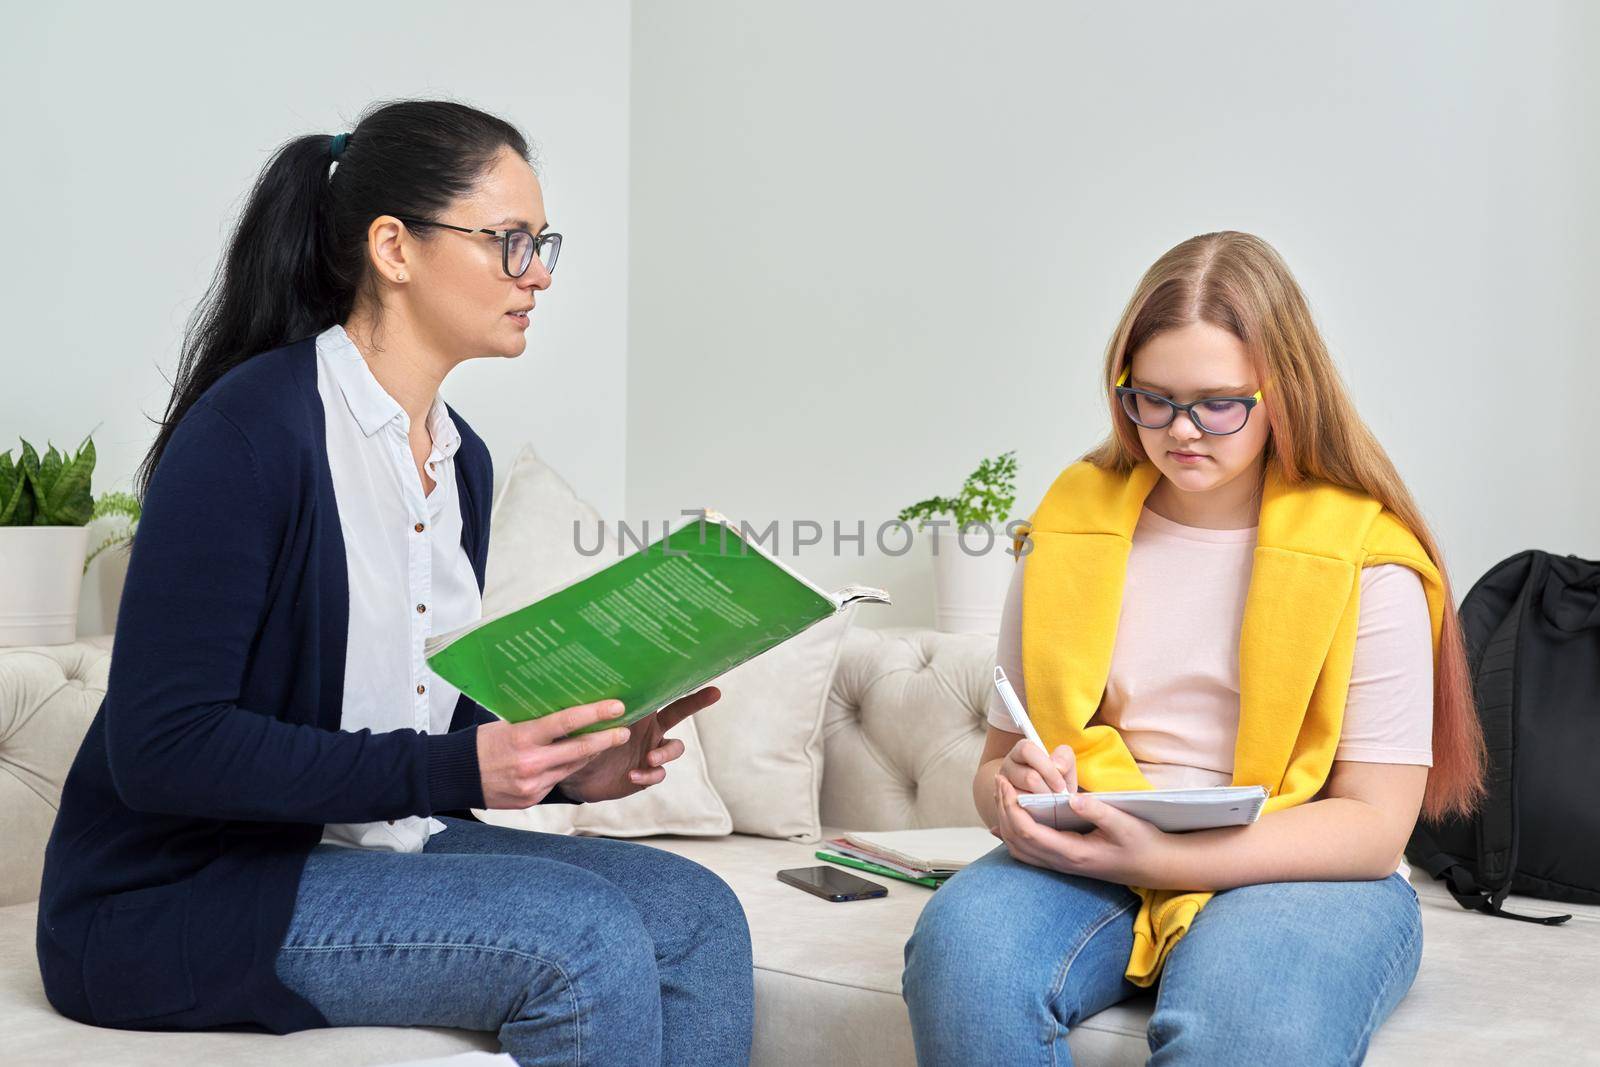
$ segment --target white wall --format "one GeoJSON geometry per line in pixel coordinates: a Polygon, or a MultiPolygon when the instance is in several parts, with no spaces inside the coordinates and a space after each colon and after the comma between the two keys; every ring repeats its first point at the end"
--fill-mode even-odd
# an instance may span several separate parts
{"type": "MultiPolygon", "coordinates": [[[[1,139],[0,198],[7,205],[0,279],[7,331],[0,396],[0,451],[18,438],[75,446],[92,429],[99,457],[93,491],[128,488],[168,398],[184,323],[204,290],[250,185],[277,146],[297,134],[348,130],[374,99],[441,96],[481,107],[518,125],[537,146],[551,223],[567,237],[554,286],[537,313],[526,353],[514,362],[477,360],[454,371],[440,391],[489,443],[500,482],[522,442],[530,440],[609,514],[622,508],[625,449],[629,7],[623,0],[577,5],[540,1],[479,3],[455,10],[428,3],[277,3],[270,10],[203,5],[36,4],[9,15],[0,48],[1,139]]],[[[86,579],[79,632],[107,632],[112,618],[101,594],[117,587],[116,566],[103,567],[101,557],[86,579]]]]}
{"type": "MultiPolygon", "coordinates": [[[[1600,499],[1592,466],[1600,276],[1600,91],[1590,53],[1600,36],[1600,5],[1575,3],[1247,4],[747,3],[635,4],[632,81],[632,245],[627,476],[629,518],[661,518],[706,503],[763,527],[771,518],[878,523],[924,495],[952,493],[980,457],[1016,447],[1022,465],[1017,514],[1028,515],[1055,474],[1105,433],[1095,374],[1109,335],[1141,272],[1165,249],[1191,235],[1224,227],[1256,232],[1281,250],[1306,291],[1357,402],[1437,528],[1458,597],[1490,564],[1526,546],[1600,557],[1600,499]]],[[[801,552],[800,567],[830,586],[856,580],[889,586],[897,606],[860,612],[866,625],[931,623],[931,567],[924,542],[900,560],[801,552]]]]}
{"type": "MultiPolygon", "coordinates": [[[[538,142],[552,222],[568,236],[557,281],[517,362],[462,366],[443,390],[491,444],[499,479],[528,439],[608,517],[671,518],[679,508],[711,504],[760,526],[799,519],[875,526],[915,498],[952,491],[980,457],[1016,447],[1022,463],[1017,514],[1027,515],[1054,474],[1105,431],[1093,376],[1107,337],[1138,276],[1160,252],[1193,233],[1228,227],[1257,232],[1281,249],[1305,287],[1357,399],[1441,533],[1458,593],[1494,561],[1527,545],[1600,557],[1600,517],[1587,424],[1600,376],[1590,352],[1600,328],[1599,80],[1584,51],[1600,36],[1600,7],[1583,3],[1244,4],[612,3],[483,3],[449,16],[427,4],[280,4],[264,19],[207,6],[36,5],[9,20],[0,47],[7,251],[0,259],[0,294],[9,329],[0,392],[0,449],[19,436],[73,445],[92,428],[101,456],[94,490],[126,488],[165,401],[183,324],[206,285],[247,188],[278,143],[301,132],[345,130],[373,99],[443,95],[502,113],[538,142]],[[523,68],[487,61],[489,38],[529,57],[523,68]],[[101,231],[115,253],[101,265],[84,259],[101,231]]],[[[805,551],[797,562],[822,582],[886,584],[898,604],[860,613],[866,625],[931,622],[930,564],[924,542],[900,560],[805,551]]],[[[101,591],[116,575],[100,561],[85,588],[82,633],[110,628],[101,591]]]]}

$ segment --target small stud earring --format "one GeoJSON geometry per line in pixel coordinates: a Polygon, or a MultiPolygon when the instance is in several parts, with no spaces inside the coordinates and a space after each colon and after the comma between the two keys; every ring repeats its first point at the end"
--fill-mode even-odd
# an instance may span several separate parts
{"type": "Polygon", "coordinates": [[[396,277],[398,281],[406,281],[406,274],[402,272],[398,273],[396,277]]]}

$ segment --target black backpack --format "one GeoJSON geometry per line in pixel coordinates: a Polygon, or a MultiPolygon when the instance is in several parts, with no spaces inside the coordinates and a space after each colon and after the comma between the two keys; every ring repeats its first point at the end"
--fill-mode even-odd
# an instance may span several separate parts
{"type": "Polygon", "coordinates": [[[1529,549],[1492,567],[1470,590],[1459,608],[1473,685],[1488,752],[1487,798],[1472,818],[1418,824],[1405,848],[1408,860],[1444,883],[1461,906],[1496,916],[1552,925],[1566,921],[1571,915],[1529,916],[1504,911],[1500,903],[1512,892],[1572,903],[1600,903],[1600,562],[1529,549]]]}

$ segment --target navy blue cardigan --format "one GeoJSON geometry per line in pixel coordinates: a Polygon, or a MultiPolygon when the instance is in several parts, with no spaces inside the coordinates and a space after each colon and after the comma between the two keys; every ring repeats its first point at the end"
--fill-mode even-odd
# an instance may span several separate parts
{"type": "MultiPolygon", "coordinates": [[[[345,550],[326,451],[323,406],[317,389],[314,336],[248,359],[225,374],[182,416],[148,485],[117,619],[108,690],[70,769],[44,859],[36,947],[47,998],[61,1014],[86,1023],[132,1029],[241,1029],[281,1033],[330,1025],[315,1007],[278,981],[274,963],[292,914],[304,860],[327,824],[446,814],[467,818],[483,803],[475,727],[495,717],[462,694],[445,735],[410,730],[340,732],[349,605],[345,550]]],[[[488,545],[493,466],[483,440],[451,409],[462,440],[455,457],[463,522],[462,540],[482,590],[488,545]]]]}

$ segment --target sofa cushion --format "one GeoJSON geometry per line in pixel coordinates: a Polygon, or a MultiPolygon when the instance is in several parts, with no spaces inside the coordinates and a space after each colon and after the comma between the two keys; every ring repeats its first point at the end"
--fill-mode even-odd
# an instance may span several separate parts
{"type": "Polygon", "coordinates": [[[64,780],[106,692],[110,666],[109,637],[67,645],[5,648],[0,654],[0,839],[6,852],[0,867],[0,906],[38,900],[45,848],[54,824],[64,780]]]}
{"type": "MultiPolygon", "coordinates": [[[[807,846],[735,835],[722,840],[657,838],[645,841],[709,866],[731,884],[745,906],[752,933],[757,995],[756,1064],[821,1063],[878,1067],[915,1063],[908,1017],[899,993],[904,944],[932,890],[870,875],[890,889],[884,899],[830,903],[777,881],[776,870],[820,863],[807,846]]],[[[1539,1051],[1549,1057],[1578,1057],[1600,1045],[1600,1013],[1593,1011],[1594,976],[1600,975],[1600,905],[1567,906],[1530,897],[1508,897],[1508,909],[1539,915],[1570,913],[1575,917],[1562,926],[1546,927],[1467,912],[1423,872],[1415,871],[1412,882],[1420,897],[1424,926],[1423,961],[1410,992],[1371,1042],[1367,1065],[1521,1062],[1539,1051]]],[[[1068,1037],[1074,1060],[1081,1065],[1143,1065],[1149,1053],[1145,1033],[1155,994],[1145,991],[1086,1020],[1068,1037]]]]}
{"type": "Polygon", "coordinates": [[[603,525],[597,510],[580,498],[567,481],[540,457],[530,442],[520,450],[492,505],[490,545],[482,602],[483,615],[487,617],[519,607],[617,560],[616,537],[603,525]],[[598,552],[586,556],[579,548],[599,548],[598,552]]]}
{"type": "Polygon", "coordinates": [[[45,997],[35,953],[36,901],[0,908],[0,1019],[6,1024],[0,1061],[39,1067],[112,1063],[122,1067],[170,1067],[174,1064],[227,1064],[231,1067],[275,1067],[282,1064],[377,1065],[475,1050],[497,1051],[500,1043],[492,1033],[428,1027],[405,1028],[381,1027],[335,1028],[302,1031],[287,1035],[228,1032],[146,1032],[85,1025],[59,1015],[45,997]]]}
{"type": "MultiPolygon", "coordinates": [[[[843,903],[830,903],[778,881],[779,869],[819,865],[814,846],[736,835],[721,840],[658,838],[643,842],[690,858],[716,871],[738,894],[750,923],[756,976],[757,1026],[752,1063],[883,1066],[915,1063],[909,1020],[900,992],[903,946],[933,889],[866,874],[889,889],[884,898],[843,903]]],[[[1105,1057],[1132,1043],[1142,1048],[1146,1012],[1120,1004],[1086,1022],[1068,1041],[1079,1064],[1120,1063],[1125,1060],[1105,1057]]],[[[1143,1063],[1143,1055],[1125,1062],[1143,1063]]]]}
{"type": "Polygon", "coordinates": [[[995,638],[978,634],[946,634],[924,629],[870,629],[855,627],[848,633],[830,691],[823,730],[824,748],[821,818],[827,824],[865,831],[981,824],[972,797],[971,782],[987,734],[985,712],[995,661],[995,638]]]}
{"type": "Polygon", "coordinates": [[[823,724],[831,682],[858,605],[851,605],[775,647],[712,680],[723,694],[717,703],[695,715],[712,782],[731,815],[734,831],[815,843],[821,836],[820,796],[824,775],[823,724]]]}

